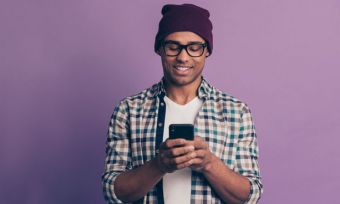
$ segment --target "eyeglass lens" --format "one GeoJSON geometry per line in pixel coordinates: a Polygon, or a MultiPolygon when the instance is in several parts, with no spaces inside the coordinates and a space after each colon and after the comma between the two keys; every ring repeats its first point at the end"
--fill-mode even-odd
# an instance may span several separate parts
{"type": "Polygon", "coordinates": [[[202,55],[204,51],[205,45],[206,44],[196,43],[186,45],[182,45],[175,43],[165,43],[164,45],[164,49],[167,56],[175,56],[179,55],[183,48],[184,49],[185,49],[189,56],[196,57],[198,57],[202,55]]]}

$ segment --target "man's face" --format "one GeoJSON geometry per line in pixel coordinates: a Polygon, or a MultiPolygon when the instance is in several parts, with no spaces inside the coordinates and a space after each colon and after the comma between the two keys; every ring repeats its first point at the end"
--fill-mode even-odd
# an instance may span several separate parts
{"type": "MultiPolygon", "coordinates": [[[[182,86],[189,85],[195,83],[199,83],[201,79],[201,75],[205,62],[205,58],[209,55],[206,46],[202,55],[197,57],[193,57],[189,55],[185,49],[182,49],[180,53],[176,56],[167,56],[164,50],[164,46],[161,46],[159,52],[162,61],[164,76],[166,80],[169,85],[178,86],[182,86]]],[[[181,45],[196,44],[202,44],[206,42],[198,35],[192,32],[175,32],[168,35],[164,40],[164,42],[169,42],[181,45]]],[[[169,48],[170,52],[174,48],[170,46],[169,48]]],[[[196,50],[190,49],[194,52],[196,50]]]]}

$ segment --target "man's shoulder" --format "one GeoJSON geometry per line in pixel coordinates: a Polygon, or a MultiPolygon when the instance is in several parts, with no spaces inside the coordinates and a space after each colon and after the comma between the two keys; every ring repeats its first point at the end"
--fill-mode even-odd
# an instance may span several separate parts
{"type": "Polygon", "coordinates": [[[138,104],[139,105],[147,101],[154,100],[156,97],[158,90],[158,83],[154,84],[152,86],[145,89],[136,94],[129,96],[126,97],[121,100],[121,103],[126,103],[130,106],[134,106],[138,104]]]}
{"type": "Polygon", "coordinates": [[[210,99],[216,102],[217,103],[221,103],[225,109],[229,112],[230,111],[243,111],[248,108],[247,104],[241,100],[236,97],[218,89],[218,88],[211,86],[210,99]]]}

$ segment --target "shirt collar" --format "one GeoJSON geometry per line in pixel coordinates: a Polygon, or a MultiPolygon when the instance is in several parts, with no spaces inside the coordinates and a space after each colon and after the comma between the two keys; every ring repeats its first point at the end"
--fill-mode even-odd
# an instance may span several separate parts
{"type": "MultiPolygon", "coordinates": [[[[213,88],[202,76],[202,80],[200,86],[199,85],[197,92],[198,90],[198,98],[202,99],[206,99],[209,98],[210,95],[213,90],[213,88]]],[[[157,83],[154,90],[155,96],[159,97],[163,97],[166,95],[165,86],[165,81],[164,76],[159,83],[157,83]]]]}

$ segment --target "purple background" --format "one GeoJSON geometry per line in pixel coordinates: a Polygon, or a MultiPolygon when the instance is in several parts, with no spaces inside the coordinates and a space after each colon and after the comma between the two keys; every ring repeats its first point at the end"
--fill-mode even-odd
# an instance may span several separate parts
{"type": "MultiPolygon", "coordinates": [[[[115,105],[123,97],[134,94],[158,81],[162,75],[160,59],[153,51],[153,44],[162,5],[168,1],[149,1],[31,0],[1,0],[0,7],[0,191],[0,204],[38,204],[104,203],[101,191],[100,177],[104,166],[104,151],[108,121],[115,105]]],[[[257,129],[260,148],[260,163],[265,191],[260,203],[264,204],[309,203],[338,203],[340,139],[339,93],[340,59],[340,2],[336,0],[290,0],[280,1],[193,1],[210,10],[214,28],[214,52],[207,62],[204,75],[210,83],[248,103],[252,110],[257,129]]],[[[177,4],[184,1],[170,1],[177,4]]]]}

